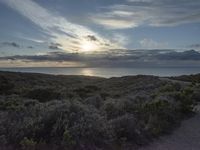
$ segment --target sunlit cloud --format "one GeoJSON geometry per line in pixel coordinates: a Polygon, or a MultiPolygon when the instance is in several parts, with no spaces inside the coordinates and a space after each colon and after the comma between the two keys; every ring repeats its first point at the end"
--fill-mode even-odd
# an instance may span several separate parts
{"type": "Polygon", "coordinates": [[[25,40],[26,40],[37,43],[45,43],[45,41],[40,39],[33,38],[24,36],[18,36],[18,38],[25,40]]]}
{"type": "Polygon", "coordinates": [[[118,43],[122,45],[128,45],[130,41],[130,39],[128,35],[117,33],[115,33],[112,35],[113,37],[112,41],[116,43],[118,43]]]}
{"type": "Polygon", "coordinates": [[[200,10],[199,12],[200,5],[200,1],[196,0],[175,0],[177,1],[171,0],[127,0],[120,4],[116,4],[102,8],[97,14],[91,14],[90,19],[95,23],[101,25],[108,29],[121,29],[132,28],[137,27],[142,25],[158,27],[163,26],[176,26],[182,24],[200,22],[200,10]]]}
{"type": "Polygon", "coordinates": [[[41,62],[26,60],[0,60],[0,67],[3,68],[21,67],[85,67],[85,65],[78,62],[68,61],[64,62],[60,62],[44,61],[42,62],[42,66],[41,63],[41,62]]]}
{"type": "Polygon", "coordinates": [[[94,22],[96,23],[104,26],[108,29],[121,29],[128,28],[137,27],[138,25],[134,22],[131,21],[127,19],[128,20],[124,19],[116,18],[108,17],[105,13],[104,15],[100,15],[91,17],[94,22]]]}
{"type": "MultiPolygon", "coordinates": [[[[5,3],[6,4],[10,7],[15,10],[22,15],[27,18],[31,21],[38,26],[44,30],[42,31],[49,35],[49,40],[54,43],[58,43],[60,44],[59,48],[60,48],[67,51],[81,51],[86,45],[82,44],[85,43],[92,43],[87,45],[95,45],[93,50],[111,49],[116,48],[123,47],[117,43],[113,43],[109,40],[88,28],[87,27],[76,24],[70,22],[62,16],[61,16],[54,14],[34,1],[30,0],[2,0],[1,2],[5,3]],[[92,36],[99,40],[94,41],[90,40],[87,38],[85,37],[92,36]]],[[[37,42],[39,42],[33,39],[29,39],[37,42]]]]}

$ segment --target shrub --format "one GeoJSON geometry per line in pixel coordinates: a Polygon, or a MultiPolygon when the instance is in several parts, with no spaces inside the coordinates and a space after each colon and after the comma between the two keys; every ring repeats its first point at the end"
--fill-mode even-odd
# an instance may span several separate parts
{"type": "Polygon", "coordinates": [[[91,96],[91,94],[95,93],[95,92],[100,90],[100,88],[94,85],[86,85],[86,86],[75,89],[74,88],[74,92],[80,96],[82,98],[86,98],[90,96],[91,96]]]}
{"type": "Polygon", "coordinates": [[[12,91],[14,87],[14,84],[5,77],[4,76],[0,76],[0,94],[10,94],[14,91],[12,91]]]}
{"type": "Polygon", "coordinates": [[[41,102],[46,102],[51,100],[60,99],[61,99],[62,95],[61,97],[61,93],[60,93],[55,90],[51,88],[35,88],[37,89],[30,90],[25,96],[25,97],[33,99],[36,99],[40,101],[41,102]]]}
{"type": "Polygon", "coordinates": [[[92,143],[96,145],[100,145],[106,142],[109,138],[110,134],[109,135],[110,132],[108,128],[107,123],[104,117],[100,116],[100,115],[96,109],[93,108],[95,107],[88,107],[82,104],[78,103],[72,103],[70,107],[70,114],[68,120],[69,121],[68,128],[69,131],[76,142],[77,143],[85,143],[89,145],[92,143]]]}
{"type": "Polygon", "coordinates": [[[96,95],[89,97],[85,99],[84,103],[88,105],[91,105],[97,108],[98,110],[103,104],[103,100],[101,96],[99,95],[96,95]]]}
{"type": "Polygon", "coordinates": [[[152,134],[153,136],[157,136],[164,133],[168,133],[168,130],[169,132],[171,128],[175,127],[178,122],[179,122],[180,118],[178,118],[179,116],[176,111],[175,107],[172,106],[168,101],[162,100],[156,100],[146,104],[145,103],[142,109],[141,116],[145,117],[141,120],[143,120],[146,122],[145,125],[146,130],[152,134]],[[174,115],[175,114],[177,115],[174,115]]]}
{"type": "Polygon", "coordinates": [[[166,83],[166,85],[165,85],[160,88],[160,92],[168,92],[179,91],[181,89],[181,85],[178,83],[174,83],[168,82],[170,83],[166,83]]]}
{"type": "Polygon", "coordinates": [[[101,111],[105,114],[108,120],[111,119],[115,118],[124,114],[125,113],[123,105],[119,105],[119,100],[115,99],[108,99],[108,100],[104,102],[103,106],[101,107],[101,111]]]}
{"type": "Polygon", "coordinates": [[[34,150],[37,143],[31,139],[28,139],[26,136],[20,143],[20,144],[22,147],[22,149],[27,150],[34,150]]]}
{"type": "Polygon", "coordinates": [[[13,96],[5,97],[4,98],[0,100],[0,110],[5,110],[3,111],[9,110],[11,111],[12,110],[14,111],[19,110],[23,108],[23,100],[19,97],[15,95],[11,95],[13,96]]]}
{"type": "Polygon", "coordinates": [[[66,128],[63,134],[63,139],[64,145],[71,146],[75,145],[76,143],[73,139],[68,130],[66,128]]]}
{"type": "Polygon", "coordinates": [[[180,112],[182,112],[184,116],[185,115],[191,113],[193,110],[194,105],[195,101],[192,99],[193,91],[191,88],[185,88],[185,89],[181,91],[180,95],[180,99],[178,101],[180,102],[179,106],[180,104],[180,112]]]}
{"type": "Polygon", "coordinates": [[[125,114],[125,115],[118,117],[114,119],[110,120],[110,123],[114,132],[115,138],[118,142],[117,143],[131,142],[137,144],[142,144],[146,143],[146,140],[142,133],[143,132],[138,125],[137,122],[136,118],[131,114],[125,114]]]}

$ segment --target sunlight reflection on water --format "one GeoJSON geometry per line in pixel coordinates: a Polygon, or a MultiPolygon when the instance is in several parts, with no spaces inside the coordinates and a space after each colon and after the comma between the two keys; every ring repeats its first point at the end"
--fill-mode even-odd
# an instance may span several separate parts
{"type": "Polygon", "coordinates": [[[90,76],[95,76],[95,75],[93,71],[94,70],[92,70],[89,68],[83,68],[81,71],[81,75],[90,76]]]}
{"type": "Polygon", "coordinates": [[[48,68],[42,67],[44,68],[38,68],[34,67],[36,68],[0,68],[0,70],[5,71],[23,72],[40,73],[50,74],[63,75],[80,75],[91,76],[110,77],[117,77],[129,75],[136,75],[140,74],[145,75],[167,76],[173,76],[184,75],[200,73],[200,67],[190,67],[168,68],[143,68],[60,68],[56,67],[48,68]]]}

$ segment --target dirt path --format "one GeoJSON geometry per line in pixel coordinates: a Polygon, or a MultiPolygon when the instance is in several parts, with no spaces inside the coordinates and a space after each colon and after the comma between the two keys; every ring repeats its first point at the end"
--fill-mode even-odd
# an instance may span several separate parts
{"type": "Polygon", "coordinates": [[[189,82],[177,80],[172,79],[164,77],[160,77],[159,79],[165,81],[169,81],[175,83],[179,83],[183,85],[190,85],[192,83],[190,82],[189,82]]]}
{"type": "Polygon", "coordinates": [[[198,112],[195,116],[187,120],[183,121],[180,128],[179,128],[170,135],[162,137],[151,144],[149,146],[138,149],[141,150],[200,150],[200,113],[198,112]]]}
{"type": "MultiPolygon", "coordinates": [[[[200,105],[197,105],[195,109],[197,113],[194,117],[188,119],[183,121],[180,127],[176,130],[170,135],[165,136],[161,137],[157,140],[151,144],[138,150],[200,150],[200,105]]],[[[190,84],[190,82],[186,82],[168,79],[169,78],[159,78],[162,80],[169,81],[186,85],[190,84]]]]}

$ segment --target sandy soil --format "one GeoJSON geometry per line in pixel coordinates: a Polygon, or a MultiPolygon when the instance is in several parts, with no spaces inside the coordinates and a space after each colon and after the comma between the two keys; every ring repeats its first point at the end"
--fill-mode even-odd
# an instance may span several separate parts
{"type": "Polygon", "coordinates": [[[182,122],[181,127],[174,131],[173,134],[162,137],[151,144],[149,146],[138,149],[141,150],[200,150],[200,112],[198,112],[196,113],[198,114],[193,117],[182,122]]]}

